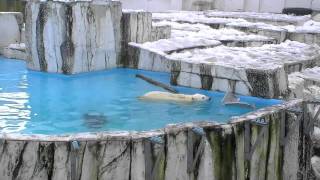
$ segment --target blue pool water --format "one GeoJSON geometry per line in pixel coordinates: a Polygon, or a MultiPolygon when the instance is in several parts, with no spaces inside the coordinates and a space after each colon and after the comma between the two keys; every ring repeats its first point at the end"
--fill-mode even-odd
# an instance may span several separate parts
{"type": "MultiPolygon", "coordinates": [[[[196,89],[180,87],[175,88],[182,93],[189,94],[200,93],[212,97],[212,101],[190,104],[163,102],[142,102],[136,98],[148,92],[162,89],[149,84],[142,80],[135,77],[137,73],[143,74],[159,81],[169,84],[169,74],[127,69],[115,69],[107,71],[68,76],[62,75],[28,71],[24,62],[13,60],[7,60],[2,58],[0,61],[0,132],[13,133],[21,132],[27,134],[33,133],[40,134],[59,134],[83,132],[135,130],[146,130],[162,128],[167,124],[188,122],[193,121],[214,121],[223,122],[228,120],[232,116],[237,116],[253,111],[248,108],[233,107],[221,105],[221,101],[224,95],[223,93],[205,91],[196,89]]],[[[281,101],[275,100],[269,100],[242,96],[242,101],[254,104],[259,108],[281,103],[281,101]]]]}

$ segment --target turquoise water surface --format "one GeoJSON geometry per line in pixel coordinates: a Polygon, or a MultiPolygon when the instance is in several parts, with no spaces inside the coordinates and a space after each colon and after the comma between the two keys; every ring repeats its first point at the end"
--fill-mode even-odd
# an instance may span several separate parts
{"type": "MultiPolygon", "coordinates": [[[[201,93],[211,97],[212,101],[188,104],[168,102],[147,102],[138,100],[137,97],[142,95],[148,92],[162,89],[149,84],[142,80],[135,77],[137,73],[142,74],[162,82],[169,84],[169,74],[165,73],[152,72],[120,68],[106,71],[69,76],[30,71],[26,70],[26,65],[23,61],[0,59],[0,132],[12,133],[61,134],[83,132],[110,131],[135,130],[140,131],[162,128],[167,124],[188,122],[193,121],[210,121],[225,122],[232,116],[238,116],[252,111],[252,109],[247,108],[224,106],[220,103],[225,94],[217,92],[210,92],[196,89],[180,87],[175,87],[179,92],[187,94],[201,93]]],[[[270,100],[241,96],[241,101],[255,104],[257,108],[261,108],[282,102],[278,100],[270,100]]]]}

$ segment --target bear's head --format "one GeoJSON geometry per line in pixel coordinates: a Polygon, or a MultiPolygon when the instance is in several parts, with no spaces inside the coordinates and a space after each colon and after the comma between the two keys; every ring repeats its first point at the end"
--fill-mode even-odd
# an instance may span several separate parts
{"type": "Polygon", "coordinates": [[[195,94],[192,96],[192,100],[195,101],[207,101],[211,100],[211,98],[207,96],[200,94],[195,94]]]}

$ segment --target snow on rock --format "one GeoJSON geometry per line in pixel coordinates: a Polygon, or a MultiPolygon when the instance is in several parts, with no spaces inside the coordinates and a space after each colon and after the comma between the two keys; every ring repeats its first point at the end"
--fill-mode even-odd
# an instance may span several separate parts
{"type": "Polygon", "coordinates": [[[317,22],[313,20],[308,20],[310,21],[305,22],[303,25],[294,27],[295,26],[287,26],[283,28],[285,28],[290,32],[308,33],[320,33],[320,22],[317,22]]]}
{"type": "Polygon", "coordinates": [[[201,24],[180,23],[176,22],[165,21],[161,21],[159,22],[155,22],[152,24],[157,25],[166,25],[171,26],[172,30],[171,37],[195,37],[200,38],[213,39],[221,41],[272,41],[273,39],[265,36],[250,34],[248,34],[244,32],[238,30],[226,28],[218,29],[214,29],[207,25],[201,24]]]}
{"type": "Polygon", "coordinates": [[[312,21],[314,20],[309,20],[297,26],[293,25],[279,26],[265,23],[261,22],[232,22],[225,25],[228,27],[237,27],[254,28],[266,30],[279,31],[286,31],[292,33],[320,33],[320,22],[312,21]]]}
{"type": "Polygon", "coordinates": [[[141,44],[133,43],[129,43],[130,45],[138,47],[152,51],[164,55],[166,55],[166,53],[170,53],[176,51],[193,48],[206,47],[212,47],[217,46],[221,44],[219,41],[206,39],[202,38],[197,38],[191,37],[187,38],[179,37],[174,37],[176,38],[165,39],[161,39],[157,41],[152,42],[148,42],[141,44]]]}
{"type": "Polygon", "coordinates": [[[281,26],[278,26],[274,25],[261,22],[231,22],[227,24],[226,25],[226,26],[231,27],[239,27],[254,28],[267,30],[278,31],[286,31],[287,29],[281,26]]]}
{"type": "Polygon", "coordinates": [[[311,16],[308,15],[304,16],[298,16],[283,14],[267,13],[247,12],[232,12],[214,11],[209,11],[204,14],[209,17],[229,18],[241,18],[252,22],[260,22],[258,21],[265,22],[276,22],[293,24],[297,24],[302,23],[311,19],[311,16]]]}
{"type": "MultiPolygon", "coordinates": [[[[272,69],[283,66],[285,64],[290,64],[299,63],[310,60],[317,59],[320,57],[320,47],[316,45],[309,45],[297,42],[291,41],[287,41],[279,45],[265,45],[261,47],[251,47],[245,48],[229,47],[221,46],[213,48],[189,50],[171,54],[168,58],[197,63],[206,63],[210,64],[221,65],[240,68],[245,68],[266,69],[264,70],[272,69]]],[[[320,62],[316,62],[319,64],[320,62]]]]}
{"type": "Polygon", "coordinates": [[[312,68],[309,68],[302,71],[293,73],[288,76],[289,82],[289,88],[291,92],[290,94],[290,98],[300,98],[310,100],[315,99],[316,97],[320,98],[320,67],[316,67],[312,68]]]}
{"type": "MultiPolygon", "coordinates": [[[[201,30],[205,31],[208,27],[203,26],[208,25],[213,28],[218,29],[226,27],[244,31],[247,33],[251,33],[266,36],[275,39],[279,43],[289,39],[290,40],[311,44],[320,44],[320,23],[313,20],[312,21],[310,16],[297,16],[280,14],[264,13],[238,12],[222,12],[211,11],[207,12],[180,12],[158,13],[153,13],[153,20],[155,21],[164,20],[176,22],[182,22],[195,24],[194,27],[186,27],[186,25],[172,24],[174,26],[179,30],[197,31],[201,30]]],[[[169,24],[167,23],[158,22],[164,24],[169,24]]]]}
{"type": "Polygon", "coordinates": [[[286,96],[288,91],[288,79],[287,74],[293,72],[319,65],[320,50],[319,46],[315,45],[314,46],[292,41],[288,41],[278,45],[265,45],[261,47],[240,48],[221,46],[212,48],[187,50],[170,54],[165,57],[173,61],[180,62],[181,65],[171,65],[171,72],[174,72],[171,79],[174,84],[210,90],[227,91],[232,91],[239,94],[270,98],[280,98],[286,96]]]}
{"type": "Polygon", "coordinates": [[[180,22],[196,23],[209,24],[221,24],[223,25],[232,22],[245,22],[247,21],[243,19],[239,19],[219,18],[213,18],[205,16],[202,12],[197,13],[195,12],[189,12],[191,13],[185,12],[169,12],[171,13],[165,12],[167,13],[153,13],[153,19],[156,20],[166,20],[180,22]]]}
{"type": "Polygon", "coordinates": [[[188,48],[184,38],[177,41],[172,38],[168,40],[161,40],[156,42],[140,44],[130,43],[130,55],[131,67],[147,70],[167,72],[172,72],[171,82],[172,84],[209,90],[227,91],[231,90],[238,94],[272,98],[278,98],[287,94],[288,88],[288,79],[287,74],[293,72],[300,71],[308,67],[312,67],[320,64],[319,60],[320,56],[320,47],[316,45],[309,45],[297,42],[290,41],[277,45],[265,45],[261,47],[251,47],[243,48],[235,47],[217,46],[210,48],[195,48],[197,40],[192,43],[193,48],[188,48]]]}
{"type": "Polygon", "coordinates": [[[166,26],[164,25],[170,26],[173,28],[171,29],[180,30],[189,31],[198,32],[202,30],[208,30],[213,29],[209,26],[204,24],[196,23],[197,24],[184,23],[174,22],[166,20],[162,20],[164,21],[153,22],[153,26],[166,26]]]}

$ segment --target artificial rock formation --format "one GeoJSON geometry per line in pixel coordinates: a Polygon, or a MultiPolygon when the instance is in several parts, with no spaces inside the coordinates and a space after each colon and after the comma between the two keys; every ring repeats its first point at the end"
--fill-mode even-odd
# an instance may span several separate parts
{"type": "Polygon", "coordinates": [[[130,42],[143,43],[149,41],[150,41],[151,37],[152,29],[152,14],[148,12],[140,11],[124,11],[123,14],[121,22],[122,28],[122,46],[121,61],[122,65],[127,66],[129,66],[130,62],[128,60],[128,43],[130,42]]]}
{"type": "Polygon", "coordinates": [[[1,54],[5,57],[10,59],[14,59],[25,60],[27,59],[27,57],[25,49],[25,44],[23,43],[19,44],[11,44],[7,47],[6,47],[1,50],[0,48],[0,54],[1,54]]]}
{"type": "Polygon", "coordinates": [[[23,17],[22,13],[14,12],[0,12],[0,22],[1,26],[0,31],[1,36],[0,41],[0,49],[4,48],[12,44],[20,43],[22,39],[21,33],[23,24],[23,17]]]}
{"type": "Polygon", "coordinates": [[[320,65],[319,56],[319,47],[290,41],[277,45],[265,45],[261,47],[243,48],[225,47],[211,40],[206,43],[202,38],[198,39],[194,38],[187,43],[171,38],[171,39],[142,44],[130,43],[129,54],[128,58],[131,63],[130,67],[147,70],[166,72],[171,72],[171,84],[204,89],[206,90],[231,91],[239,94],[246,95],[269,98],[278,98],[288,96],[288,74],[301,71],[307,68],[320,65]],[[301,56],[295,56],[298,51],[301,56]],[[212,46],[214,48],[203,48],[212,46]]]}
{"type": "Polygon", "coordinates": [[[171,27],[166,25],[162,26],[154,26],[153,24],[152,29],[152,31],[150,41],[156,41],[160,39],[169,39],[171,36],[171,27]]]}
{"type": "Polygon", "coordinates": [[[308,140],[308,135],[302,132],[305,127],[304,121],[308,122],[308,118],[298,122],[295,113],[290,113],[288,109],[301,107],[301,101],[292,101],[285,104],[274,106],[234,119],[229,124],[201,123],[190,123],[182,125],[174,125],[168,126],[164,129],[156,131],[136,133],[113,133],[79,134],[68,136],[14,135],[15,134],[2,135],[0,143],[0,174],[1,180],[19,179],[24,180],[37,179],[46,180],[82,180],[95,179],[118,180],[207,180],[217,179],[230,180],[237,179],[242,180],[246,179],[255,180],[261,179],[310,180],[310,166],[301,162],[305,162],[310,155],[308,140]]]}
{"type": "Polygon", "coordinates": [[[46,2],[32,1],[28,1],[26,11],[26,38],[28,58],[28,67],[33,70],[69,74],[100,70],[117,67],[120,60],[121,42],[121,36],[120,23],[122,14],[121,9],[121,3],[114,1],[95,1],[87,2],[83,1],[73,2],[45,1],[46,2]]]}

